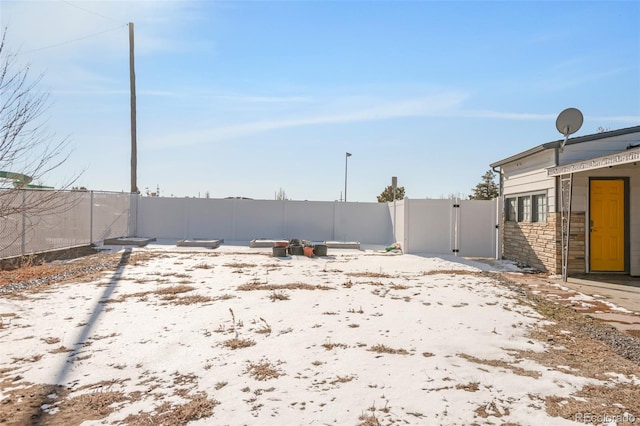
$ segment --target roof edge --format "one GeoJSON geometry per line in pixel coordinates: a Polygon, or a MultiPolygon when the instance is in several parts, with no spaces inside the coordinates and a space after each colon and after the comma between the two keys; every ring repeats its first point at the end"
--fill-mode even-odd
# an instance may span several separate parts
{"type": "MultiPolygon", "coordinates": [[[[587,135],[568,139],[565,145],[571,145],[591,141],[633,133],[640,132],[640,125],[631,127],[587,135]]],[[[557,140],[545,143],[530,149],[490,164],[490,167],[494,168],[529,156],[548,149],[557,148],[561,146],[564,139],[559,139],[557,140]]]]}

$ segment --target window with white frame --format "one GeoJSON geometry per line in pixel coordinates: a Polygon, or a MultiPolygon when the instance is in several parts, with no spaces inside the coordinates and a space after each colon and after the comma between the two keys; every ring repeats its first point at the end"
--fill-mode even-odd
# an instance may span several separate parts
{"type": "Polygon", "coordinates": [[[520,222],[546,222],[547,218],[547,196],[544,194],[529,194],[525,195],[521,195],[505,198],[505,218],[507,221],[520,222]]]}
{"type": "Polygon", "coordinates": [[[517,215],[516,217],[517,211],[517,204],[516,206],[517,199],[515,198],[507,198],[506,201],[505,212],[506,220],[509,221],[516,221],[517,215]]]}
{"type": "Polygon", "coordinates": [[[547,216],[547,198],[545,194],[536,194],[532,196],[532,207],[533,205],[532,214],[532,222],[546,222],[547,216]]]}
{"type": "Polygon", "coordinates": [[[518,197],[518,203],[517,222],[531,222],[531,197],[527,196],[522,197],[518,197]]]}

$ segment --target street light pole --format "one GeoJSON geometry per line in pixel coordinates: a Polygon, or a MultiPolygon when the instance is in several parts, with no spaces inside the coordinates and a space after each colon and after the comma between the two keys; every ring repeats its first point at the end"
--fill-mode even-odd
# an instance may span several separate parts
{"type": "Polygon", "coordinates": [[[393,199],[393,235],[394,243],[397,242],[396,231],[396,199],[397,181],[397,177],[393,175],[392,179],[393,199]]]}
{"type": "Polygon", "coordinates": [[[348,163],[348,159],[352,154],[348,152],[346,152],[345,159],[345,180],[344,199],[345,203],[347,200],[347,179],[348,163]]]}

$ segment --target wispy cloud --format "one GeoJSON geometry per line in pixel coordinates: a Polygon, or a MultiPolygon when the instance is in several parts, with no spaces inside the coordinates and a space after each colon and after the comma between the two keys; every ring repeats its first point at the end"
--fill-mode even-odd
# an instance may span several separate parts
{"type": "Polygon", "coordinates": [[[383,120],[406,117],[437,116],[442,114],[447,110],[459,106],[467,96],[457,93],[422,98],[380,102],[373,106],[359,108],[337,113],[308,115],[304,117],[268,119],[227,126],[222,126],[177,133],[153,138],[152,146],[157,147],[181,146],[217,142],[279,129],[305,126],[350,123],[383,120]]]}
{"type": "Polygon", "coordinates": [[[628,68],[620,67],[594,72],[583,72],[584,67],[580,70],[575,69],[571,70],[562,70],[552,73],[552,76],[540,80],[533,86],[540,90],[551,91],[559,91],[594,83],[595,82],[621,75],[629,70],[628,68]]]}
{"type": "MultiPolygon", "coordinates": [[[[458,92],[436,96],[380,102],[372,106],[352,109],[330,114],[311,114],[301,117],[266,119],[225,126],[208,127],[147,138],[150,147],[162,149],[163,148],[220,142],[281,129],[307,126],[330,125],[387,120],[399,118],[424,117],[445,118],[463,118],[520,121],[554,121],[558,115],[554,113],[505,112],[488,110],[467,110],[461,107],[467,96],[458,92]]],[[[595,121],[614,121],[632,124],[640,122],[640,117],[628,116],[615,116],[611,117],[587,117],[595,121]]]]}

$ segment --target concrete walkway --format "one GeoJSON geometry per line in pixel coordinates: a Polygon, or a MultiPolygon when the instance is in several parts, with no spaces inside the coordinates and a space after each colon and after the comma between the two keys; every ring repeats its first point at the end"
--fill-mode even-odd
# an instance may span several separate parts
{"type": "Polygon", "coordinates": [[[608,323],[619,330],[640,338],[640,286],[600,281],[596,281],[570,277],[567,282],[557,279],[536,275],[513,275],[512,280],[527,285],[532,292],[543,296],[550,300],[571,308],[576,311],[608,323]],[[580,296],[585,295],[590,297],[580,296]]]}
{"type": "Polygon", "coordinates": [[[565,284],[560,280],[554,280],[559,284],[588,295],[601,295],[608,301],[614,304],[634,312],[640,314],[640,287],[633,284],[628,284],[609,282],[598,281],[569,277],[565,284]]]}

